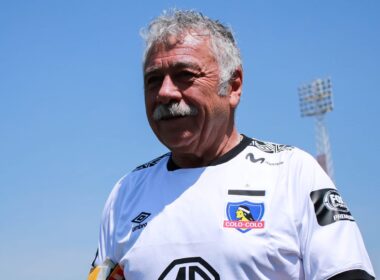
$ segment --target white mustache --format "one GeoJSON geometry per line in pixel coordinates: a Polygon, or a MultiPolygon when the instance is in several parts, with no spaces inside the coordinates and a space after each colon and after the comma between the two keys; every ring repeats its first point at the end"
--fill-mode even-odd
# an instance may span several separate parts
{"type": "Polygon", "coordinates": [[[197,115],[198,111],[196,107],[182,103],[170,103],[168,104],[159,104],[154,110],[153,114],[153,118],[156,122],[157,121],[164,119],[168,119],[174,117],[178,117],[193,116],[197,115]]]}

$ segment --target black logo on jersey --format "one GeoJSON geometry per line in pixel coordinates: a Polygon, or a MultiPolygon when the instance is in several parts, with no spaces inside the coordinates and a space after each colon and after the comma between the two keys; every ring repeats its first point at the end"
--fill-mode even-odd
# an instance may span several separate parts
{"type": "Polygon", "coordinates": [[[258,158],[256,159],[253,153],[248,153],[245,158],[250,160],[251,162],[255,163],[259,162],[260,164],[265,163],[271,166],[276,166],[280,165],[284,163],[283,161],[277,162],[269,162],[265,160],[267,159],[263,158],[258,158]]]}
{"type": "Polygon", "coordinates": [[[253,140],[250,144],[250,145],[255,147],[264,152],[269,153],[278,153],[284,151],[289,151],[293,149],[294,147],[287,145],[277,144],[269,142],[265,142],[254,139],[253,140]]]}
{"type": "Polygon", "coordinates": [[[135,223],[140,224],[136,226],[135,225],[132,229],[132,233],[133,232],[136,230],[141,229],[147,226],[147,222],[142,224],[141,223],[147,219],[151,214],[146,212],[141,212],[138,216],[133,219],[132,222],[135,223]]]}
{"type": "Polygon", "coordinates": [[[205,260],[200,257],[193,257],[189,258],[185,258],[174,260],[164,271],[157,280],[193,280],[197,279],[212,280],[220,280],[220,276],[205,260]]]}
{"type": "Polygon", "coordinates": [[[140,223],[147,219],[151,214],[146,212],[141,212],[138,216],[133,219],[132,222],[136,223],[140,223]]]}
{"type": "Polygon", "coordinates": [[[323,226],[339,221],[346,220],[351,221],[355,221],[349,210],[347,206],[344,202],[342,198],[339,194],[336,189],[327,188],[311,192],[310,196],[313,203],[317,219],[319,225],[323,226]]]}
{"type": "Polygon", "coordinates": [[[139,166],[134,169],[133,172],[136,171],[150,167],[154,166],[155,165],[162,159],[165,157],[169,156],[170,154],[171,153],[167,153],[149,162],[139,166]]]}
{"type": "Polygon", "coordinates": [[[255,159],[255,157],[253,153],[248,153],[245,158],[250,160],[250,161],[254,163],[259,162],[262,164],[265,160],[265,158],[261,158],[255,159]]]}

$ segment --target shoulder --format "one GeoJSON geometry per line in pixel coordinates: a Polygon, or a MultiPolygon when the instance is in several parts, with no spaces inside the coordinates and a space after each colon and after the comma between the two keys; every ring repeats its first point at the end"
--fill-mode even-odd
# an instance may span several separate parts
{"type": "Polygon", "coordinates": [[[250,143],[248,144],[248,148],[250,152],[246,157],[250,159],[255,162],[260,160],[267,165],[281,167],[281,170],[289,172],[294,176],[298,176],[302,174],[309,174],[315,172],[320,172],[321,168],[314,157],[307,152],[297,147],[291,145],[285,144],[281,144],[273,142],[260,140],[252,138],[250,143]]]}
{"type": "Polygon", "coordinates": [[[133,172],[148,168],[154,166],[159,162],[165,158],[167,158],[169,157],[171,153],[169,152],[154,159],[148,162],[138,166],[131,172],[133,172]]]}
{"type": "Polygon", "coordinates": [[[120,178],[114,186],[110,194],[106,203],[106,208],[113,208],[115,204],[118,204],[120,199],[124,199],[127,193],[133,192],[141,183],[142,181],[146,180],[147,176],[146,172],[153,173],[158,170],[152,170],[152,168],[158,166],[161,161],[170,156],[170,152],[160,156],[144,164],[138,166],[130,172],[120,178]]]}
{"type": "Polygon", "coordinates": [[[251,138],[249,143],[247,147],[251,154],[259,157],[268,164],[273,161],[277,162],[277,161],[282,163],[279,165],[284,165],[284,163],[289,162],[289,159],[293,157],[294,153],[296,153],[299,149],[293,146],[285,144],[280,144],[268,141],[259,140],[254,138],[251,138]]]}
{"type": "Polygon", "coordinates": [[[266,163],[266,165],[271,165],[281,167],[279,166],[288,168],[290,165],[293,169],[302,165],[310,163],[313,164],[315,160],[311,155],[299,148],[291,145],[285,144],[281,144],[269,141],[260,140],[255,138],[244,137],[247,139],[246,146],[246,152],[248,152],[245,157],[247,159],[251,159],[251,161],[256,162],[266,163]]]}
{"type": "Polygon", "coordinates": [[[121,178],[116,185],[113,191],[118,194],[132,188],[139,186],[141,182],[147,179],[147,174],[154,174],[163,168],[166,168],[166,160],[170,157],[171,153],[169,152],[141,165],[138,166],[121,178]]]}
{"type": "Polygon", "coordinates": [[[111,199],[115,199],[119,197],[125,197],[126,193],[132,192],[142,184],[145,181],[151,176],[147,176],[148,174],[153,175],[160,171],[164,168],[166,168],[166,162],[171,153],[167,153],[160,156],[150,161],[136,167],[130,172],[125,175],[117,182],[112,191],[110,195],[111,199]]]}
{"type": "Polygon", "coordinates": [[[249,146],[252,146],[261,151],[267,153],[271,154],[278,153],[285,151],[291,151],[295,148],[292,146],[283,144],[279,144],[267,141],[257,140],[259,139],[252,138],[252,140],[249,146]]]}

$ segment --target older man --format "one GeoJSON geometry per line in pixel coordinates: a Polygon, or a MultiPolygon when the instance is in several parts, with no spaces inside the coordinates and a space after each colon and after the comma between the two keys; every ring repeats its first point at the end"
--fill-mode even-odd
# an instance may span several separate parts
{"type": "Polygon", "coordinates": [[[350,212],[331,181],[311,156],[296,148],[256,140],[238,133],[233,118],[241,96],[243,75],[239,51],[229,28],[196,12],[190,11],[173,11],[165,14],[151,22],[145,33],[147,45],[143,64],[146,112],[150,126],[160,141],[169,149],[169,153],[137,168],[119,181],[107,201],[102,219],[98,252],[89,279],[169,279],[374,279],[374,273],[357,226],[350,212]]]}

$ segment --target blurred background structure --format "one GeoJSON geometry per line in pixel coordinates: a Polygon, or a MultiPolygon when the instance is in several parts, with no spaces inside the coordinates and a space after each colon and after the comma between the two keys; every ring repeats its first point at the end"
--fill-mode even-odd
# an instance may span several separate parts
{"type": "Polygon", "coordinates": [[[317,79],[306,85],[302,85],[298,90],[301,115],[303,117],[315,117],[315,130],[317,154],[316,159],[332,180],[334,180],[333,165],[330,143],[328,132],[325,122],[325,113],[333,111],[332,90],[332,85],[330,77],[325,79],[317,79]]]}

